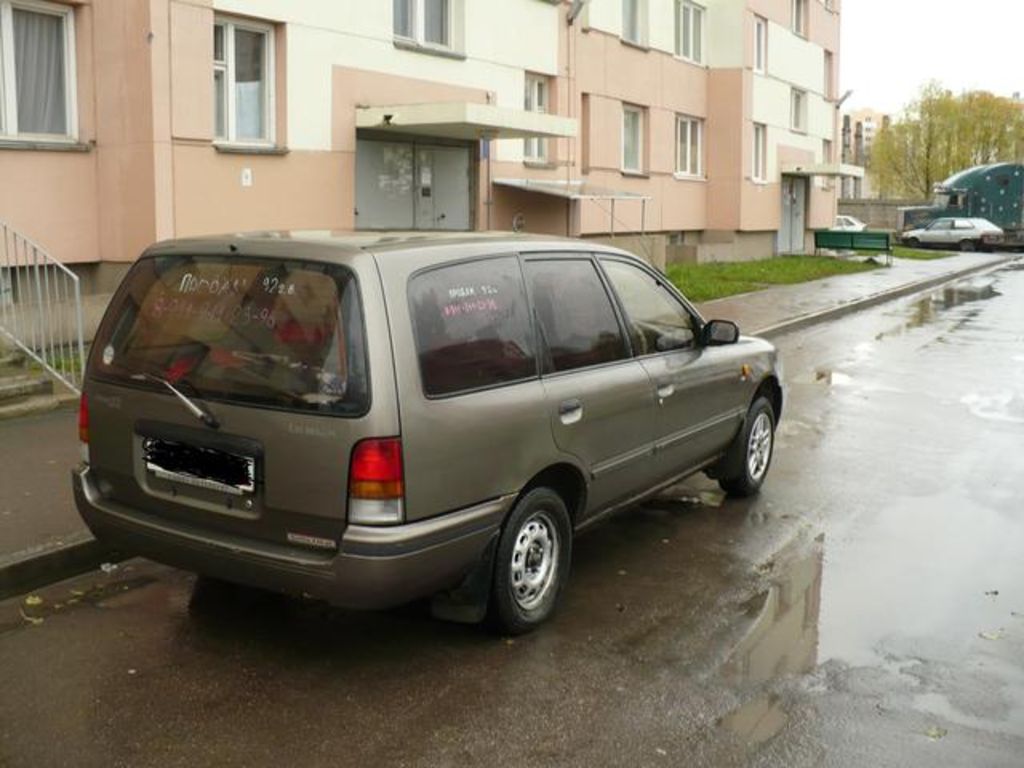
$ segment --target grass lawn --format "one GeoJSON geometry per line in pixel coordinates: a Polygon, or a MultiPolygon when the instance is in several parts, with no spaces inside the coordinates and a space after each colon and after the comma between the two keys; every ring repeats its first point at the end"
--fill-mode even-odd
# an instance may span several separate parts
{"type": "Polygon", "coordinates": [[[697,303],[736,294],[759,290],[774,285],[801,283],[834,275],[868,271],[879,266],[877,263],[845,260],[821,256],[784,256],[749,262],[690,264],[676,264],[668,266],[667,275],[686,297],[697,303]]]}
{"type": "Polygon", "coordinates": [[[893,253],[894,257],[899,258],[919,260],[929,260],[945,258],[955,254],[954,252],[937,250],[917,249],[897,245],[893,247],[893,253]]]}

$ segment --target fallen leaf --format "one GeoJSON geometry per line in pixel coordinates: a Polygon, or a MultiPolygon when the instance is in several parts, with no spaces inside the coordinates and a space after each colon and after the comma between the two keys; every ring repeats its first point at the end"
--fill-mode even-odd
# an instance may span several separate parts
{"type": "Polygon", "coordinates": [[[947,729],[932,725],[924,734],[933,740],[939,740],[948,734],[947,729]]]}
{"type": "Polygon", "coordinates": [[[135,675],[137,672],[137,670],[133,668],[129,669],[127,671],[129,675],[135,675]]]}
{"type": "Polygon", "coordinates": [[[70,592],[73,596],[78,597],[86,596],[84,591],[76,589],[74,589],[70,590],[70,592]]]}
{"type": "Polygon", "coordinates": [[[667,755],[667,751],[661,748],[656,748],[656,753],[661,756],[665,756],[667,755]]]}
{"type": "Polygon", "coordinates": [[[620,576],[624,576],[627,575],[627,571],[625,570],[620,570],[616,573],[620,576]]]}
{"type": "Polygon", "coordinates": [[[37,606],[42,605],[43,599],[37,595],[30,595],[25,598],[24,603],[27,606],[37,606]]]}
{"type": "Polygon", "coordinates": [[[38,626],[44,622],[44,618],[30,616],[26,614],[23,610],[19,608],[19,612],[21,616],[25,621],[34,626],[38,626]]]}
{"type": "Polygon", "coordinates": [[[991,590],[989,591],[985,591],[984,595],[989,596],[998,596],[1000,591],[996,590],[991,590]]]}
{"type": "Polygon", "coordinates": [[[104,574],[109,574],[117,570],[118,567],[115,563],[106,562],[101,564],[100,569],[104,574]]]}
{"type": "Polygon", "coordinates": [[[718,491],[702,491],[699,496],[701,503],[707,506],[714,507],[720,507],[725,499],[725,493],[718,491]]]}
{"type": "Polygon", "coordinates": [[[1000,629],[995,631],[989,632],[980,632],[979,637],[986,640],[995,641],[1002,639],[1004,635],[1004,630],[1000,629]]]}

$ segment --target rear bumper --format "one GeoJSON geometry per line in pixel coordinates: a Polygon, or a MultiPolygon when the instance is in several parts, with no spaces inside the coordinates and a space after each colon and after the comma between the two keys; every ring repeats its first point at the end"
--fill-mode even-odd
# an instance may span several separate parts
{"type": "Polygon", "coordinates": [[[130,555],[139,555],[186,570],[275,591],[297,594],[304,593],[348,608],[373,609],[394,606],[454,586],[478,562],[515,499],[510,495],[425,521],[387,527],[347,526],[337,552],[327,554],[237,537],[165,521],[102,498],[87,467],[72,471],[74,497],[80,514],[97,539],[130,555]]]}

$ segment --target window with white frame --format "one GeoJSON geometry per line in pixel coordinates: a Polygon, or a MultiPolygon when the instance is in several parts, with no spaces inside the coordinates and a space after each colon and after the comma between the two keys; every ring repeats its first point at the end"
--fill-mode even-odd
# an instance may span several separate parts
{"type": "Polygon", "coordinates": [[[754,21],[754,71],[761,74],[766,73],[767,55],[767,49],[768,23],[766,19],[759,16],[755,16],[754,21]]]}
{"type": "Polygon", "coordinates": [[[765,124],[754,123],[752,178],[756,181],[763,182],[767,181],[767,128],[765,124]]]}
{"type": "MultiPolygon", "coordinates": [[[[543,75],[527,74],[525,80],[524,110],[531,112],[547,113],[549,108],[549,78],[543,75]]],[[[540,137],[524,138],[524,158],[529,161],[545,161],[547,157],[547,140],[540,137]]]]}
{"type": "Polygon", "coordinates": [[[685,116],[676,116],[676,174],[694,177],[703,177],[703,119],[685,116]]]}
{"type": "Polygon", "coordinates": [[[644,30],[645,9],[644,4],[647,0],[622,0],[622,39],[638,45],[643,45],[647,42],[644,30]]]}
{"type": "Polygon", "coordinates": [[[806,92],[798,89],[792,89],[791,94],[791,127],[793,131],[804,132],[807,130],[807,96],[806,92]]]}
{"type": "Polygon", "coordinates": [[[17,138],[60,139],[74,138],[77,132],[74,30],[74,13],[70,7],[37,0],[0,0],[0,135],[17,138]]]}
{"type": "Polygon", "coordinates": [[[218,18],[214,25],[214,133],[216,141],[246,144],[272,144],[274,140],[274,44],[273,29],[270,25],[244,20],[218,18]]]}
{"type": "Polygon", "coordinates": [[[806,36],[807,13],[808,9],[807,4],[807,0],[791,0],[791,28],[793,32],[802,36],[806,36]]]}
{"type": "Polygon", "coordinates": [[[704,8],[687,0],[677,0],[675,7],[676,16],[675,45],[675,51],[676,55],[696,63],[704,63],[704,8]]]}
{"type": "Polygon", "coordinates": [[[829,51],[824,51],[824,73],[825,83],[824,94],[827,100],[835,97],[834,80],[834,57],[833,53],[829,51]]]}
{"type": "Polygon", "coordinates": [[[622,171],[639,173],[643,171],[643,133],[644,111],[641,107],[623,104],[622,156],[622,171]]]}
{"type": "Polygon", "coordinates": [[[445,48],[451,48],[451,0],[393,0],[393,31],[395,36],[408,39],[421,44],[445,48]]]}

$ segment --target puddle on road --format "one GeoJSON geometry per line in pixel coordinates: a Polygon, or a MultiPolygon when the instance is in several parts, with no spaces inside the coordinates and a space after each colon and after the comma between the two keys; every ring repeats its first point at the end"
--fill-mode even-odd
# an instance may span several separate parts
{"type": "Polygon", "coordinates": [[[1024,424],[1024,396],[1019,392],[1006,389],[990,392],[972,392],[965,395],[961,398],[960,402],[967,407],[970,413],[976,417],[983,420],[1016,424],[1024,424]]]}
{"type": "Polygon", "coordinates": [[[756,694],[718,720],[718,725],[745,743],[755,746],[765,743],[779,733],[790,720],[778,693],[763,690],[766,686],[793,676],[800,676],[813,670],[817,663],[818,633],[823,566],[823,540],[819,538],[811,546],[797,542],[773,558],[772,577],[769,589],[749,601],[745,607],[756,615],[748,631],[730,653],[720,672],[731,685],[742,691],[754,690],[756,694]]]}

